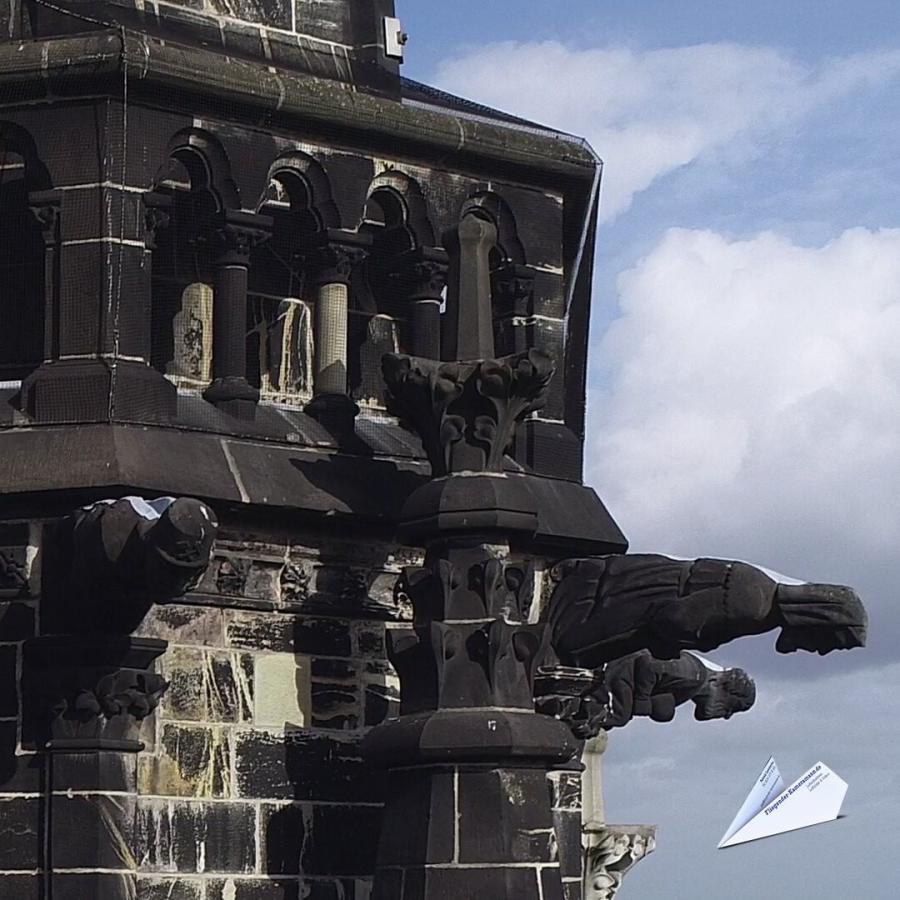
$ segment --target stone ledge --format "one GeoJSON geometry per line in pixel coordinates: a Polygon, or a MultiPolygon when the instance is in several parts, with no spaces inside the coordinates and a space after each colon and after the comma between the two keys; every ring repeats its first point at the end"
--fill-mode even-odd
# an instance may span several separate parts
{"type": "Polygon", "coordinates": [[[582,139],[480,119],[462,118],[453,112],[410,105],[354,90],[353,86],[295,71],[279,70],[264,62],[226,56],[224,52],[159,40],[141,33],[123,30],[0,45],[0,78],[12,98],[74,96],[92,82],[120,82],[126,69],[132,92],[148,88],[158,96],[159,88],[202,95],[207,102],[224,102],[246,110],[250,118],[272,125],[278,120],[302,120],[305,130],[342,131],[358,135],[361,141],[382,146],[412,145],[439,154],[445,166],[453,160],[460,164],[505,165],[545,182],[552,180],[576,180],[583,188],[593,182],[599,162],[582,139]]]}
{"type": "MultiPolygon", "coordinates": [[[[14,517],[18,505],[36,515],[54,515],[83,502],[126,494],[195,496],[218,506],[263,514],[270,525],[274,512],[326,522],[376,525],[394,532],[406,496],[427,479],[424,464],[351,456],[259,441],[235,439],[162,427],[94,424],[75,427],[49,426],[6,430],[1,436],[5,463],[0,469],[0,512],[14,517]],[[65,467],[58,466],[61,459],[69,461],[65,467]]],[[[570,482],[525,475],[512,476],[527,481],[540,511],[534,548],[549,555],[589,555],[624,552],[628,543],[593,489],[570,482]]]]}

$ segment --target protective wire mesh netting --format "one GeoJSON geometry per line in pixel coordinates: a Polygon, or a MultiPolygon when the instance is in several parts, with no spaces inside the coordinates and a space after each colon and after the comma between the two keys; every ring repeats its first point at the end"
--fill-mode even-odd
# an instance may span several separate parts
{"type": "MultiPolygon", "coordinates": [[[[442,210],[423,226],[415,221],[422,191],[403,193],[403,161],[410,162],[408,146],[396,141],[397,159],[385,181],[353,170],[340,155],[349,144],[346,123],[319,122],[303,134],[290,128],[274,103],[258,102],[276,77],[265,56],[265,29],[255,31],[261,43],[228,48],[239,23],[221,20],[204,40],[197,22],[179,57],[179,32],[158,11],[96,3],[65,8],[46,0],[8,10],[10,45],[26,49],[0,67],[0,278],[6,301],[0,304],[0,391],[8,401],[0,413],[1,424],[108,420],[169,423],[192,429],[322,441],[321,428],[300,413],[316,393],[346,393],[370,412],[357,419],[357,432],[376,439],[384,403],[380,363],[384,352],[413,351],[415,325],[392,260],[442,241],[433,219],[453,219],[442,210]],[[251,425],[203,398],[205,389],[222,377],[242,379],[262,400],[251,425]],[[323,243],[336,228],[363,238],[368,252],[329,264],[343,272],[329,282],[321,275],[323,243]],[[342,178],[371,182],[353,221],[347,216],[342,178]],[[164,46],[172,77],[148,78],[149,58],[164,46]],[[215,64],[215,83],[185,89],[191,70],[215,64]],[[330,156],[346,167],[327,176],[319,160],[330,156]],[[226,281],[236,308],[222,316],[226,281]],[[243,268],[244,285],[234,282],[234,268],[243,268]],[[257,221],[237,221],[233,213],[259,217],[257,221]]],[[[579,248],[566,277],[548,265],[542,291],[560,297],[554,332],[510,319],[497,329],[498,354],[549,341],[560,363],[567,313],[591,215],[560,215],[559,243],[579,248]]],[[[462,189],[427,159],[419,164],[421,177],[446,179],[432,195],[489,187],[475,177],[462,189]]],[[[447,135],[425,114],[417,123],[423,144],[447,135]]],[[[491,259],[500,268],[515,261],[508,248],[498,246],[491,259]]]]}

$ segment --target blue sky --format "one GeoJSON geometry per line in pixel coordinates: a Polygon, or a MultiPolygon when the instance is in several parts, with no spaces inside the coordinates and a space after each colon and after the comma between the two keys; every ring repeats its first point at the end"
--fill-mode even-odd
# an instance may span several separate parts
{"type": "Polygon", "coordinates": [[[771,636],[737,642],[717,652],[716,661],[746,666],[758,680],[755,710],[724,723],[695,723],[687,712],[670,725],[636,722],[611,736],[604,787],[610,820],[660,824],[660,848],[629,875],[620,897],[755,900],[759,897],[878,900],[897,896],[892,823],[900,814],[899,712],[900,606],[896,603],[900,512],[900,25],[900,4],[884,2],[682,0],[490,2],[410,2],[398,6],[409,34],[405,74],[588,138],[606,162],[592,324],[587,461],[591,480],[631,540],[633,549],[750,559],[808,579],[851,583],[863,593],[872,617],[870,649],[823,658],[775,655],[771,636]],[[850,783],[844,819],[834,824],[724,852],[713,848],[770,753],[789,781],[821,758],[850,783]]]}

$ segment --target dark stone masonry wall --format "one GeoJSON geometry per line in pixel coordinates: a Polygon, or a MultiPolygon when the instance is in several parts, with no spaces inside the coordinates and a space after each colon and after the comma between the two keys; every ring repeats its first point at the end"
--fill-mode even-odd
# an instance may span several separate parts
{"type": "Polygon", "coordinates": [[[310,533],[261,537],[224,530],[208,573],[187,602],[155,608],[140,633],[170,641],[161,669],[171,685],[156,716],[154,745],[139,757],[137,843],[142,852],[139,884],[142,898],[181,896],[209,900],[284,898],[365,898],[368,894],[379,832],[385,780],[362,763],[359,746],[364,730],[397,711],[399,687],[385,656],[384,625],[406,614],[392,594],[399,566],[415,559],[415,553],[372,542],[346,541],[310,533]]]}
{"type": "MultiPolygon", "coordinates": [[[[170,3],[121,0],[0,1],[0,210],[4,213],[0,258],[7,288],[0,302],[0,900],[370,900],[388,776],[361,755],[364,735],[399,712],[400,684],[387,658],[386,629],[410,621],[412,601],[395,587],[403,567],[421,564],[425,545],[401,522],[404,503],[433,473],[420,437],[387,408],[381,358],[389,352],[452,362],[462,330],[452,323],[469,269],[478,268],[485,358],[516,354],[524,372],[549,356],[556,369],[496,465],[513,498],[484,496],[516,520],[522,494],[528,526],[510,546],[537,564],[536,600],[546,592],[548,563],[574,555],[623,551],[627,542],[582,476],[586,355],[599,162],[583,143],[400,78],[397,58],[385,54],[385,17],[394,17],[393,0],[188,0],[170,3]],[[82,506],[134,494],[150,500],[171,495],[219,520],[211,564],[188,595],[142,532],[100,528],[81,568],[63,539],[85,519],[82,506]],[[460,228],[478,220],[485,239],[462,260],[460,228]]],[[[539,832],[510,850],[475,803],[453,827],[466,841],[446,876],[488,885],[512,859],[515,881],[564,883],[567,900],[580,897],[579,777],[570,771],[552,773],[542,794],[546,764],[518,776],[544,804],[539,832]],[[493,876],[466,868],[483,843],[496,857],[493,876]]],[[[504,811],[504,767],[493,758],[474,776],[457,761],[452,802],[467,803],[482,775],[495,810],[504,811]]],[[[507,541],[489,508],[487,557],[507,541]]]]}
{"type": "MultiPolygon", "coordinates": [[[[137,876],[137,900],[363,900],[369,896],[381,826],[386,776],[363,763],[359,747],[366,730],[399,712],[399,682],[386,658],[385,629],[410,618],[408,599],[394,590],[401,567],[422,561],[416,549],[311,530],[247,532],[236,522],[221,526],[212,562],[197,589],[175,603],[154,606],[137,633],[169,642],[157,668],[170,685],[156,713],[143,723],[144,752],[105,757],[102,795],[79,769],[63,794],[68,802],[85,805],[81,812],[65,809],[68,823],[83,821],[84,831],[67,826],[73,859],[81,854],[80,842],[95,841],[106,804],[113,804],[108,820],[137,876]],[[116,794],[108,766],[122,766],[122,785],[135,773],[138,795],[116,794]]],[[[49,524],[5,524],[0,531],[0,874],[4,899],[42,899],[45,755],[23,750],[20,684],[22,641],[35,635],[38,618],[43,535],[51,535],[49,524]]],[[[557,830],[580,829],[580,777],[561,771],[549,779],[557,830]]],[[[469,824],[471,840],[490,840],[493,824],[474,819],[469,824]]],[[[563,868],[574,888],[580,872],[578,858],[563,868]]],[[[65,868],[66,852],[55,849],[56,868],[65,868]]],[[[121,869],[123,858],[112,852],[111,869],[121,869]]]]}

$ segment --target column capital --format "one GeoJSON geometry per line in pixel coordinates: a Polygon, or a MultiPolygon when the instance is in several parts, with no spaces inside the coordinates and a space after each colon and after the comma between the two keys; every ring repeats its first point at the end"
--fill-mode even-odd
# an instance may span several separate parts
{"type": "Polygon", "coordinates": [[[28,203],[30,211],[41,227],[45,244],[55,243],[57,236],[57,227],[62,199],[62,192],[57,190],[46,190],[44,191],[31,191],[28,196],[28,203]]]}
{"type": "Polygon", "coordinates": [[[144,218],[145,231],[144,236],[145,249],[150,250],[155,250],[157,237],[159,231],[169,226],[171,221],[171,210],[173,201],[171,195],[159,192],[150,191],[142,195],[145,209],[144,218]]]}
{"type": "Polygon", "coordinates": [[[348,284],[353,269],[368,256],[371,245],[371,237],[365,234],[335,229],[327,229],[314,235],[303,250],[304,255],[313,283],[317,286],[328,284],[348,284]]]}
{"type": "Polygon", "coordinates": [[[389,262],[390,277],[408,301],[431,301],[440,302],[447,283],[449,260],[447,252],[441,248],[420,247],[397,255],[389,262]]]}
{"type": "Polygon", "coordinates": [[[532,301],[535,277],[535,271],[529,266],[509,262],[491,273],[492,291],[495,311],[498,316],[526,316],[532,313],[532,301]]]}
{"type": "Polygon", "coordinates": [[[268,239],[273,227],[273,220],[271,216],[232,210],[227,210],[222,213],[219,221],[213,229],[213,245],[214,249],[213,264],[217,266],[229,265],[248,266],[252,250],[261,243],[268,239]]]}

